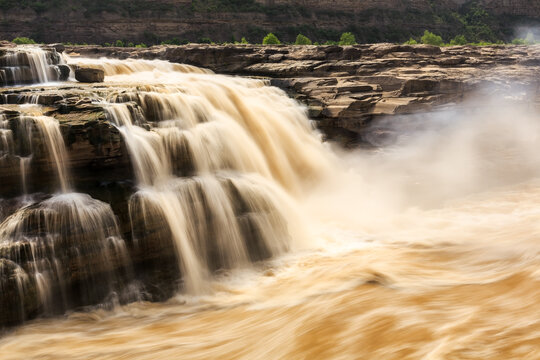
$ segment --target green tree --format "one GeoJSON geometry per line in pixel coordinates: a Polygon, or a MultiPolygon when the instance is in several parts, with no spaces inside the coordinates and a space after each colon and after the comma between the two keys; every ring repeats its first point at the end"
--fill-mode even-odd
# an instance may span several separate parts
{"type": "Polygon", "coordinates": [[[277,36],[272,33],[268,33],[264,38],[263,41],[263,45],[274,45],[281,44],[280,40],[277,37],[277,36]]]}
{"type": "Polygon", "coordinates": [[[350,32],[345,32],[344,34],[343,32],[340,38],[339,45],[355,45],[356,43],[355,36],[350,32]]]}
{"type": "Polygon", "coordinates": [[[167,40],[161,42],[161,45],[181,45],[181,40],[179,38],[175,37],[174,38],[167,40]]]}
{"type": "Polygon", "coordinates": [[[121,40],[117,40],[114,45],[116,46],[114,47],[124,47],[124,42],[121,40]]]}
{"type": "Polygon", "coordinates": [[[248,40],[244,37],[242,37],[240,43],[243,44],[249,44],[248,40]]]}
{"type": "Polygon", "coordinates": [[[431,31],[425,30],[424,34],[421,38],[421,43],[426,44],[438,46],[442,46],[444,43],[442,37],[430,32],[431,31]]]}
{"type": "Polygon", "coordinates": [[[14,43],[17,44],[34,44],[36,43],[34,40],[27,37],[17,37],[11,41],[14,43]]]}
{"type": "Polygon", "coordinates": [[[212,44],[212,40],[210,38],[206,37],[202,37],[198,39],[198,42],[202,44],[212,44]]]}
{"type": "Polygon", "coordinates": [[[403,44],[408,45],[415,45],[419,43],[415,40],[415,39],[411,37],[411,38],[403,44]]]}
{"type": "Polygon", "coordinates": [[[296,37],[295,45],[312,45],[312,41],[307,37],[301,34],[298,34],[297,39],[296,37]]]}
{"type": "Polygon", "coordinates": [[[465,45],[468,43],[466,37],[463,35],[457,35],[450,41],[450,45],[465,45]]]}

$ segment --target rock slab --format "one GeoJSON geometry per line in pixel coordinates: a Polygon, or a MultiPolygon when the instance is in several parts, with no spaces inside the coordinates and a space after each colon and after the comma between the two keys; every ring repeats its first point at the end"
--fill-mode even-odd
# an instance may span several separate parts
{"type": "Polygon", "coordinates": [[[99,83],[104,81],[104,70],[96,68],[84,67],[79,67],[75,69],[75,77],[77,81],[85,83],[99,83]]]}

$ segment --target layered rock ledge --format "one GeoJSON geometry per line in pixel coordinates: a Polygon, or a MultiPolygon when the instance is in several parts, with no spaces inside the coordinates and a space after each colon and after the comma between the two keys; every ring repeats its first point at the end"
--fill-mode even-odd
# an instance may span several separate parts
{"type": "Polygon", "coordinates": [[[443,48],[426,45],[406,45],[384,44],[345,46],[297,46],[211,45],[193,44],[182,46],[159,46],[148,48],[67,47],[66,52],[92,57],[159,59],[199,66],[210,69],[218,73],[248,76],[269,77],[273,85],[282,88],[309,107],[311,117],[328,138],[336,139],[346,146],[352,146],[377,142],[377,133],[385,133],[375,125],[381,119],[391,116],[422,112],[436,111],[446,104],[461,102],[474,92],[514,92],[518,88],[536,101],[538,97],[540,66],[540,46],[459,46],[443,48]]]}

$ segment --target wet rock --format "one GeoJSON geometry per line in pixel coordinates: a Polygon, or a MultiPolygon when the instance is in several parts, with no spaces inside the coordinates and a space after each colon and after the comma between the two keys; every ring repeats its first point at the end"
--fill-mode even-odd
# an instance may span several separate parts
{"type": "MultiPolygon", "coordinates": [[[[14,92],[0,93],[0,98],[12,105],[33,99],[39,104],[47,106],[48,111],[46,115],[54,117],[60,124],[60,130],[68,152],[67,165],[72,173],[75,187],[89,189],[99,187],[102,182],[124,181],[133,179],[132,168],[126,147],[118,129],[108,122],[103,107],[85,101],[80,94],[72,94],[58,90],[40,93],[33,88],[20,88],[14,92]]],[[[57,184],[52,159],[48,157],[39,133],[35,128],[29,136],[19,119],[21,113],[5,108],[0,108],[0,116],[4,116],[13,135],[14,143],[13,153],[0,157],[0,197],[8,197],[20,196],[23,192],[21,181],[22,176],[21,163],[25,158],[30,162],[26,181],[27,190],[32,193],[54,191],[57,184]]]]}
{"type": "Polygon", "coordinates": [[[66,81],[69,77],[71,70],[71,68],[67,65],[58,65],[59,73],[59,81],[66,81]]]}
{"type": "Polygon", "coordinates": [[[41,310],[42,306],[39,299],[36,284],[24,269],[11,260],[0,258],[0,328],[11,325],[17,324],[34,317],[41,310]]]}
{"type": "Polygon", "coordinates": [[[54,44],[50,44],[49,46],[53,48],[59,53],[63,53],[65,50],[65,45],[61,43],[56,43],[54,44]]]}
{"type": "Polygon", "coordinates": [[[102,69],[86,67],[78,67],[75,71],[75,77],[77,81],[86,83],[90,83],[103,82],[104,80],[104,70],[102,69]]]}

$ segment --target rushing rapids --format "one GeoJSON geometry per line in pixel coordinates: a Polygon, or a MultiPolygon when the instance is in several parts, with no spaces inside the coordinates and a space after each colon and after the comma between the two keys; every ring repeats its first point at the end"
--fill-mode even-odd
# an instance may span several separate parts
{"type": "Polygon", "coordinates": [[[67,64],[103,68],[106,83],[87,85],[72,83],[3,89],[0,101],[0,325],[27,323],[0,339],[0,352],[5,359],[171,358],[290,359],[540,359],[539,227],[540,165],[536,152],[540,143],[538,112],[528,99],[504,107],[503,100],[469,108],[421,117],[411,116],[386,125],[401,136],[387,148],[353,153],[332,152],[320,143],[301,106],[261,80],[219,76],[194,67],[159,61],[62,58],[67,64]]]}

